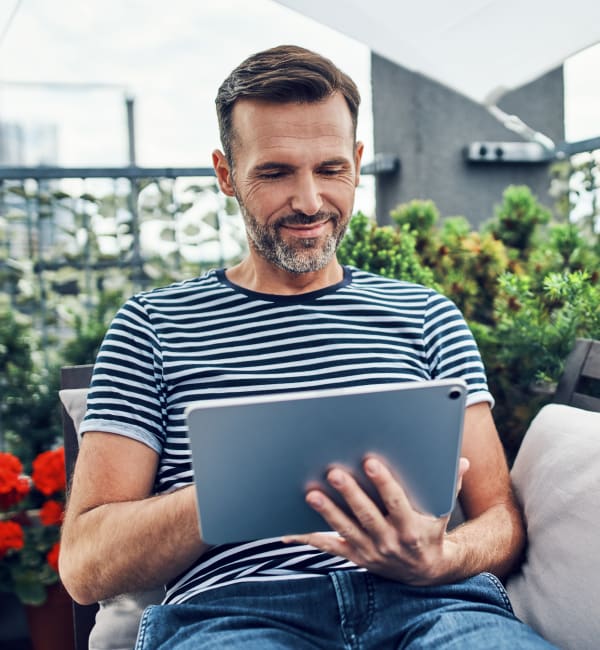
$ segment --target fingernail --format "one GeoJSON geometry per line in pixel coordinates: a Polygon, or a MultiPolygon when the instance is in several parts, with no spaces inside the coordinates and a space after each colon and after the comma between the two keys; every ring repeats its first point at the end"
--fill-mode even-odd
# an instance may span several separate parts
{"type": "Polygon", "coordinates": [[[337,488],[342,486],[344,482],[344,478],[342,473],[338,470],[332,470],[329,474],[328,479],[332,486],[337,488]]]}
{"type": "Polygon", "coordinates": [[[368,458],[365,463],[365,469],[366,473],[372,476],[376,475],[379,471],[379,464],[374,458],[368,458]]]}
{"type": "Polygon", "coordinates": [[[308,495],[307,496],[307,501],[309,505],[316,508],[320,508],[322,507],[324,502],[323,499],[320,494],[316,493],[312,493],[308,495]]]}

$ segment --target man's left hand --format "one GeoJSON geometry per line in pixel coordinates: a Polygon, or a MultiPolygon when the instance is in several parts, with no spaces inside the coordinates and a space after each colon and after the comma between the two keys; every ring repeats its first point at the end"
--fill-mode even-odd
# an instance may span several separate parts
{"type": "MultiPolygon", "coordinates": [[[[445,534],[450,515],[438,518],[420,513],[412,507],[404,490],[383,462],[372,456],[364,461],[364,471],[377,490],[387,511],[386,516],[349,473],[338,467],[331,469],[326,477],[328,481],[342,496],[355,517],[349,516],[321,491],[316,489],[310,490],[306,496],[307,503],[321,514],[337,535],[329,533],[315,533],[287,536],[282,539],[287,543],[300,543],[312,545],[328,553],[341,556],[374,573],[390,579],[417,586],[448,582],[454,579],[454,571],[460,563],[460,548],[445,534]]],[[[461,458],[459,466],[458,491],[469,464],[467,458],[461,458]]]]}

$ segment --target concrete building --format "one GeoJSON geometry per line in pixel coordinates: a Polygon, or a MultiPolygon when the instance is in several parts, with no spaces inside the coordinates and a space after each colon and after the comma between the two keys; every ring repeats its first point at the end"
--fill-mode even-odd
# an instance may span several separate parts
{"type": "MultiPolygon", "coordinates": [[[[506,141],[523,142],[519,135],[507,129],[481,105],[424,76],[409,71],[374,53],[372,57],[372,74],[374,141],[374,152],[397,155],[400,163],[397,171],[376,175],[376,210],[379,223],[389,223],[389,212],[397,205],[416,198],[434,200],[443,216],[464,215],[475,226],[492,217],[494,205],[500,202],[503,190],[510,184],[527,184],[545,205],[552,206],[552,200],[549,194],[549,163],[466,162],[463,149],[474,141],[506,141]]],[[[559,143],[564,140],[564,92],[562,66],[531,83],[505,95],[498,104],[505,112],[518,115],[525,123],[559,143]]]]}

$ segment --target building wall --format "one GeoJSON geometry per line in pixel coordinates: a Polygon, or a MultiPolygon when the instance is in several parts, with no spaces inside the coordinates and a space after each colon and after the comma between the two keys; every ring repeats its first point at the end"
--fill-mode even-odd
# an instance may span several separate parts
{"type": "Polygon", "coordinates": [[[26,123],[4,122],[0,121],[0,165],[6,166],[41,165],[56,165],[58,158],[58,128],[56,124],[44,123],[26,123]]]}
{"type": "MultiPolygon", "coordinates": [[[[474,226],[493,216],[494,205],[500,202],[503,190],[510,184],[527,184],[545,205],[550,206],[548,164],[539,164],[468,164],[463,157],[463,148],[476,140],[520,141],[520,136],[504,127],[482,106],[436,82],[405,69],[376,54],[372,54],[372,90],[375,152],[394,153],[399,156],[401,166],[398,173],[378,176],[376,182],[376,212],[379,223],[389,223],[389,211],[399,204],[415,198],[434,200],[443,216],[465,215],[474,226]]],[[[499,105],[504,111],[518,115],[528,125],[552,138],[557,143],[564,140],[564,92],[562,66],[535,81],[504,96],[499,105]]]]}

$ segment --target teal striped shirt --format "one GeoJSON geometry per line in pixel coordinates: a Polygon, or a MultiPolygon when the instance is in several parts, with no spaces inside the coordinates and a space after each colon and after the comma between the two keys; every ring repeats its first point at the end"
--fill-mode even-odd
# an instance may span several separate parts
{"type": "MultiPolygon", "coordinates": [[[[155,493],[166,493],[194,482],[184,412],[188,404],[204,399],[339,387],[446,378],[462,378],[468,386],[467,404],[491,400],[478,348],[460,312],[449,299],[426,287],[382,277],[345,266],[343,280],[334,286],[301,295],[269,295],[249,291],[228,281],[223,270],[213,270],[200,277],[136,295],[123,306],[113,320],[97,358],[81,431],[105,431],[126,436],[147,444],[161,456],[155,484],[155,493]]],[[[307,546],[283,545],[276,539],[213,547],[168,587],[166,602],[183,602],[200,591],[241,581],[304,578],[340,569],[357,570],[351,563],[307,546]]]]}

